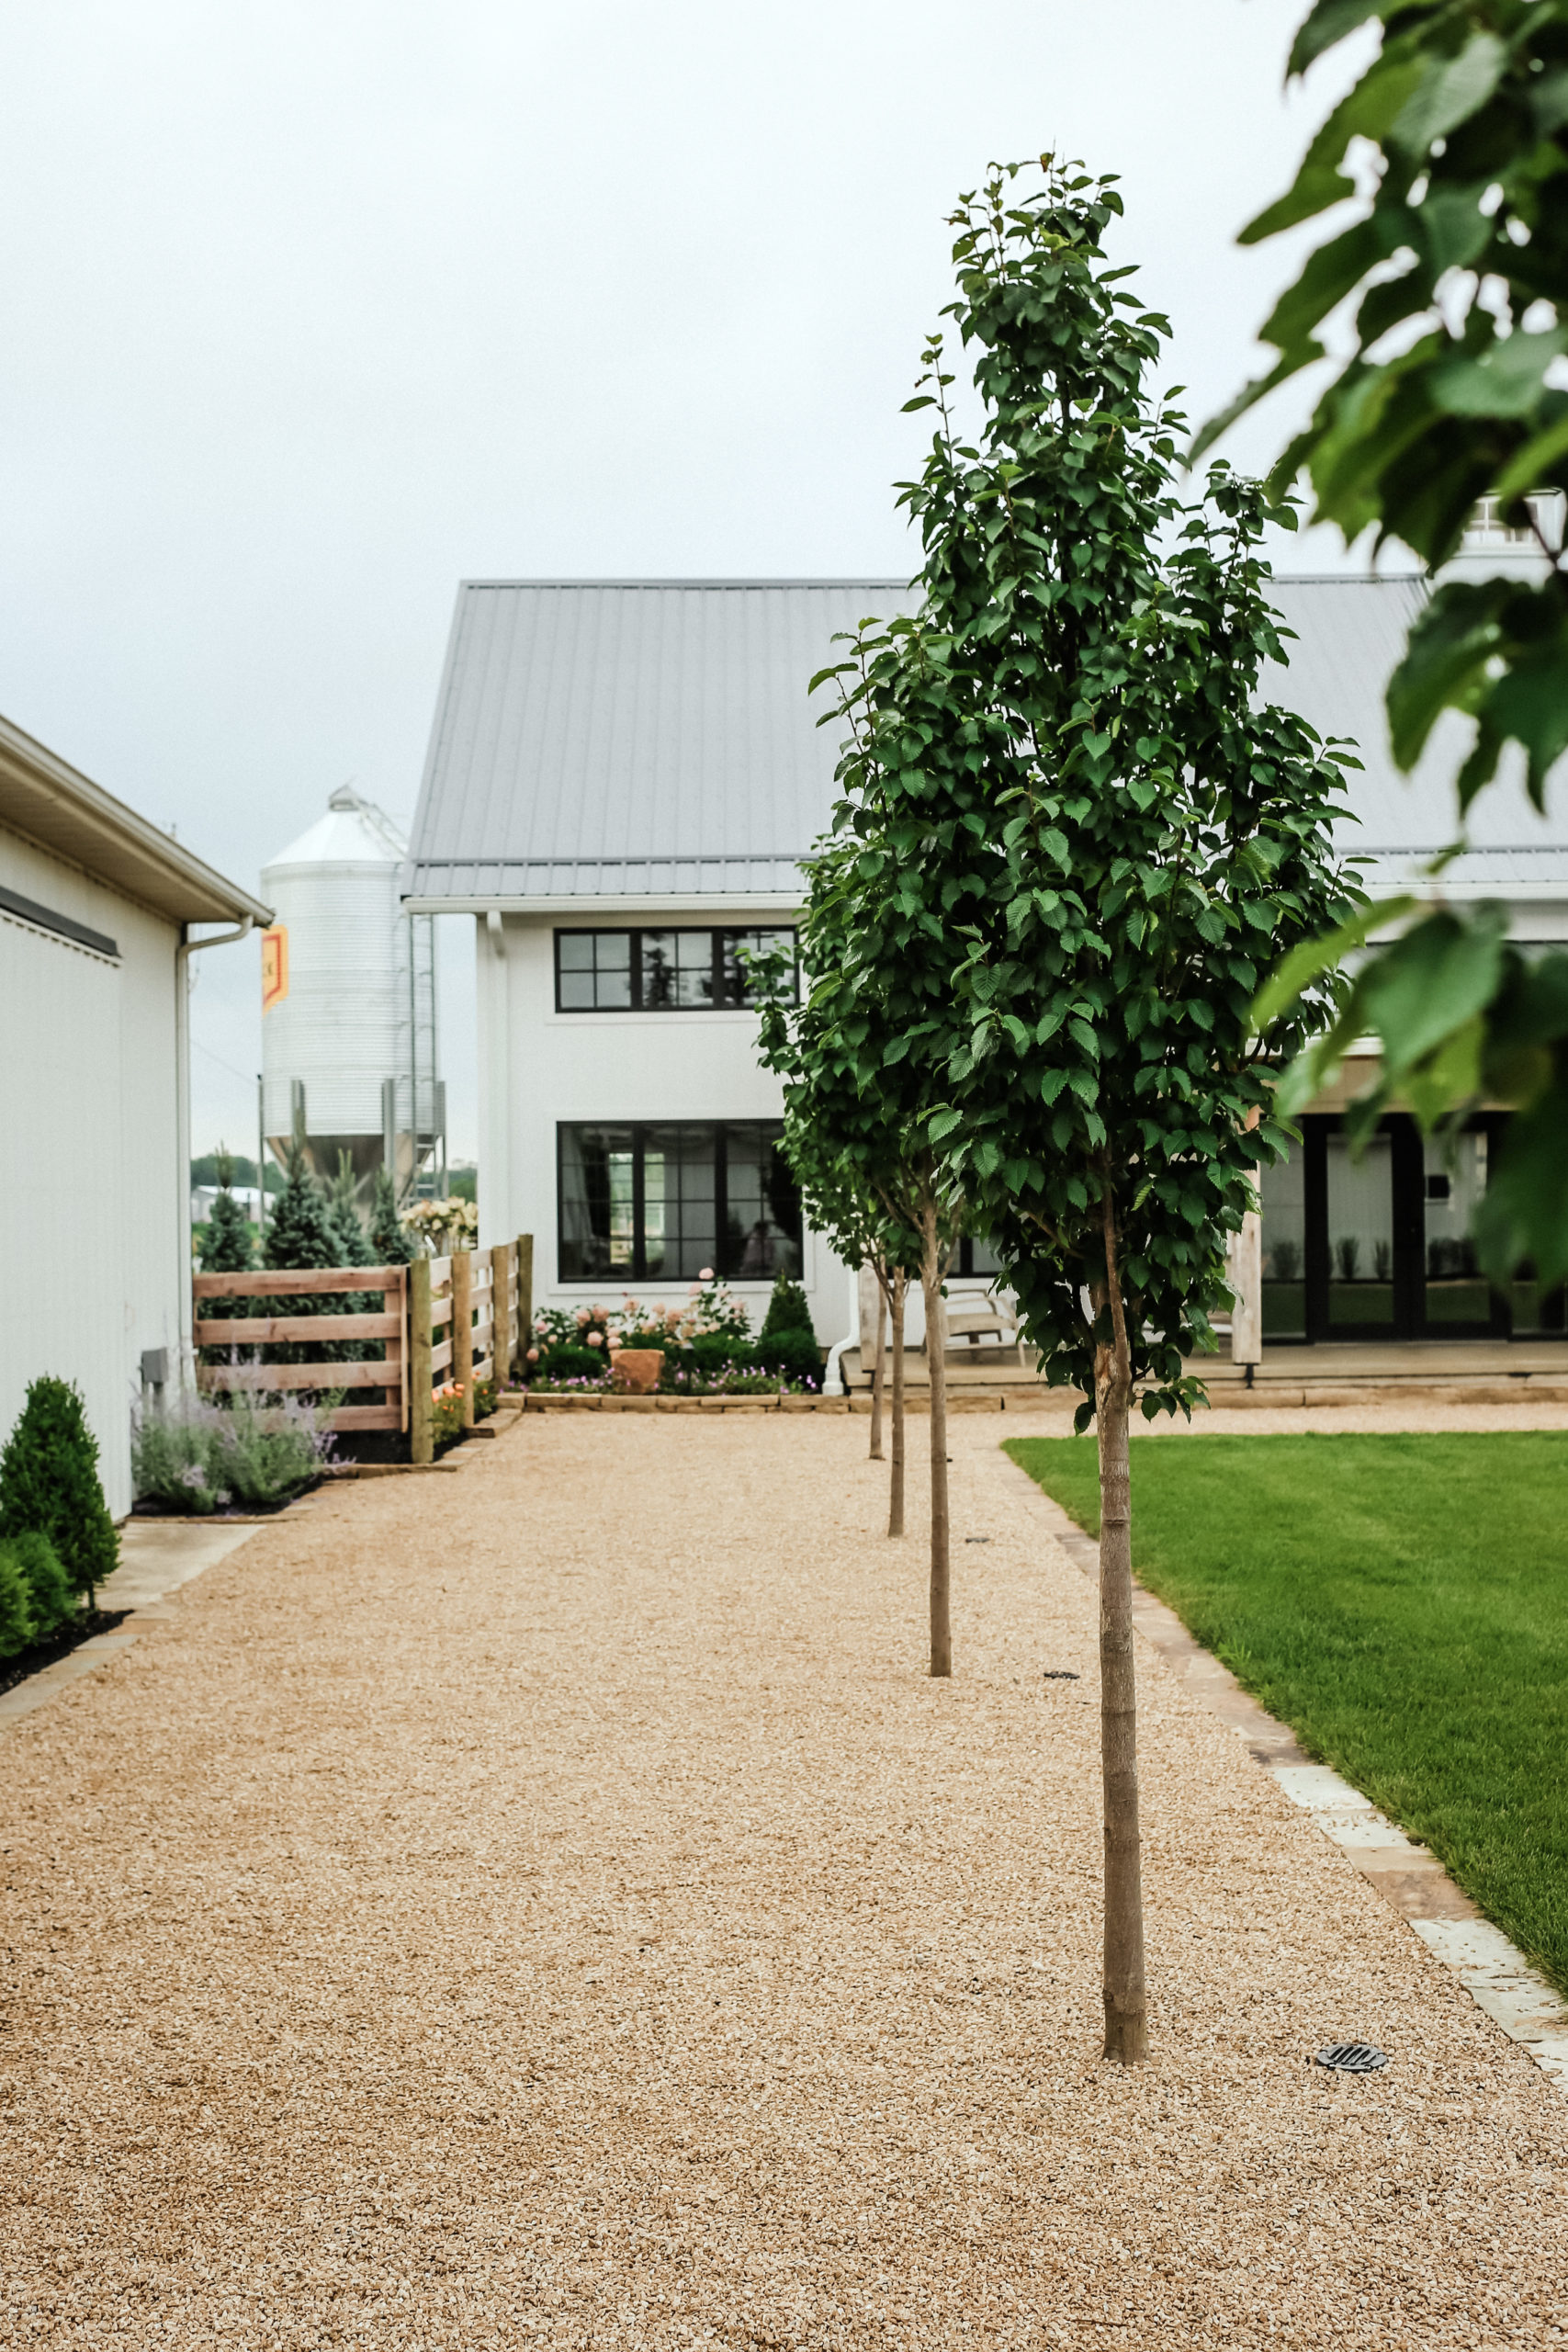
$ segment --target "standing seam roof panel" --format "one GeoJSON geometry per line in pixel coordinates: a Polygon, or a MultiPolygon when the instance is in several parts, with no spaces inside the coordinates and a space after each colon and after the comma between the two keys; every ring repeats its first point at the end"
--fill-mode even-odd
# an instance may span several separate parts
{"type": "MultiPolygon", "coordinates": [[[[832,639],[873,612],[890,617],[914,602],[905,582],[867,581],[724,582],[469,582],[462,586],[412,844],[414,893],[440,898],[788,893],[834,805],[840,728],[818,728],[807,681],[837,657],[832,639]]],[[[1393,764],[1382,695],[1427,590],[1418,579],[1276,579],[1269,592],[1296,635],[1287,669],[1267,672],[1263,691],[1301,712],[1323,736],[1355,738],[1363,769],[1348,779],[1359,825],[1346,829],[1344,847],[1375,856],[1390,879],[1452,838],[1463,721],[1446,721],[1410,780],[1393,764]]],[[[1558,808],[1544,825],[1509,779],[1481,797],[1471,826],[1477,853],[1454,870],[1454,880],[1568,872],[1568,829],[1558,808]]]]}
{"type": "Polygon", "coordinates": [[[561,889],[569,868],[591,889],[598,869],[630,860],[647,868],[682,866],[707,889],[734,860],[752,888],[778,889],[827,823],[836,794],[837,732],[817,728],[808,679],[833,658],[832,638],[872,610],[892,615],[909,603],[906,582],[867,582],[727,583],[468,583],[460,590],[452,643],[412,847],[416,889],[455,895],[486,870],[498,895],[517,893],[523,868],[547,873],[547,896],[561,889]]]}

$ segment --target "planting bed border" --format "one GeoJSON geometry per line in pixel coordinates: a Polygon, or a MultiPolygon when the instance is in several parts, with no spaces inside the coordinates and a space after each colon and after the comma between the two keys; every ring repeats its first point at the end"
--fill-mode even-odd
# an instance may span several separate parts
{"type": "MultiPolygon", "coordinates": [[[[529,1413],[558,1411],[570,1412],[718,1414],[741,1412],[856,1414],[870,1415],[873,1402],[868,1392],[858,1392],[848,1397],[791,1395],[688,1396],[568,1393],[536,1395],[530,1391],[504,1391],[502,1399],[529,1413]]],[[[1004,1411],[1009,1401],[1002,1393],[948,1393],[948,1412],[1004,1411]]],[[[929,1398],[906,1396],[904,1410],[910,1417],[930,1415],[929,1398]]],[[[1039,1400],[1031,1395],[1012,1408],[1039,1411],[1039,1400]]],[[[890,1400],[885,1400],[885,1409],[890,1413],[890,1400]]]]}
{"type": "MultiPolygon", "coordinates": [[[[1173,1610],[1134,1578],[1134,1629],[1156,1650],[1171,1675],[1245,1742],[1254,1761],[1406,1923],[1416,1937],[1502,2030],[1540,2069],[1559,2097],[1568,2100],[1568,2005],[1501,1930],[1483,1917],[1427,1848],[1412,1839],[1337,1772],[1309,1757],[1287,1724],[1271,1716],[1217,1657],[1195,1639],[1173,1610]]],[[[1028,1489],[1037,1516],[1071,1562],[1092,1584],[1099,1584],[1100,1545],[1003,1448],[1004,1454],[1028,1489]]]]}

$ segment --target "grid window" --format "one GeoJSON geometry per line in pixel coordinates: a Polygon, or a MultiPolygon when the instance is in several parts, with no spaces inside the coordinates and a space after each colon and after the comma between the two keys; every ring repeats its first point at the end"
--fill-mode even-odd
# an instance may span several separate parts
{"type": "Polygon", "coordinates": [[[716,991],[715,935],[707,931],[672,930],[661,932],[643,931],[634,935],[640,949],[641,982],[641,1010],[675,1011],[712,1009],[720,1000],[716,991]]]}
{"type": "Polygon", "coordinates": [[[801,1216],[795,1183],[780,1145],[781,1126],[777,1122],[620,1125],[564,1124],[558,1129],[559,1277],[563,1282],[617,1277],[629,1281],[694,1281],[709,1266],[728,1280],[772,1281],[779,1272],[797,1276],[801,1266],[801,1216]]]}
{"type": "Polygon", "coordinates": [[[632,933],[623,931],[557,932],[558,1008],[562,1011],[626,1010],[633,1005],[632,933]]]}
{"type": "Polygon", "coordinates": [[[775,992],[792,999],[799,992],[795,932],[791,927],[754,927],[742,929],[672,928],[663,930],[557,931],[556,935],[557,1011],[563,1012],[614,1011],[677,1012],[748,1009],[775,992]],[[783,977],[769,983],[753,976],[752,964],[761,958],[783,959],[783,977]]]}

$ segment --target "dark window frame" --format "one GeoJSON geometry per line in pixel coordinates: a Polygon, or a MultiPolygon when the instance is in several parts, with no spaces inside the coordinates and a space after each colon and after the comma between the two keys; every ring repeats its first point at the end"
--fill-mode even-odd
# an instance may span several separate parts
{"type": "Polygon", "coordinates": [[[800,972],[797,924],[760,923],[711,926],[674,925],[571,925],[554,928],[553,938],[556,1012],[568,1018],[594,1014],[663,1013],[676,1015],[758,1010],[756,1005],[730,999],[726,989],[725,942],[765,932],[787,933],[795,943],[794,1000],[798,1002],[800,972]],[[560,944],[564,938],[626,937],[629,943],[630,1003],[626,1006],[569,1006],[562,1003],[560,944]],[[709,940],[710,1000],[701,1004],[643,1004],[643,938],[669,933],[678,939],[705,937],[709,940]]]}
{"type": "MultiPolygon", "coordinates": [[[[767,1279],[727,1272],[728,1205],[728,1143],[731,1134],[743,1129],[775,1146],[783,1139],[784,1121],[764,1119],[631,1121],[608,1119],[558,1121],[556,1129],[557,1276],[558,1284],[588,1283],[625,1279],[638,1284],[688,1288],[694,1277],[692,1273],[648,1274],[647,1268],[645,1159],[648,1136],[671,1127],[712,1137],[714,1175],[714,1267],[718,1277],[728,1282],[767,1279]],[[569,1131],[618,1127],[631,1135],[632,1168],[633,1249],[631,1268],[608,1270],[601,1274],[568,1274],[563,1271],[568,1244],[565,1230],[565,1147],[569,1131]]],[[[805,1224],[796,1195],[795,1232],[780,1226],[798,1255],[803,1256],[805,1224]]]]}
{"type": "MultiPolygon", "coordinates": [[[[1333,1273],[1327,1182],[1329,1136],[1345,1131],[1341,1114],[1308,1114],[1301,1116],[1303,1197],[1303,1332],[1268,1334],[1267,1346],[1272,1348],[1366,1341],[1398,1344],[1426,1340],[1512,1339],[1515,1335],[1508,1299],[1497,1290],[1490,1292],[1488,1317],[1456,1323],[1440,1322],[1427,1315],[1426,1292],[1428,1279],[1425,1216],[1427,1197],[1424,1148],[1417,1125],[1409,1114],[1393,1112],[1378,1122],[1390,1145],[1393,1315],[1387,1323],[1330,1322],[1330,1288],[1333,1273]]],[[[1495,1149],[1509,1124],[1506,1113],[1481,1112],[1465,1122],[1466,1129],[1486,1133],[1495,1149]]],[[[1517,1336],[1533,1340],[1556,1336],[1561,1326],[1553,1322],[1517,1336]]]]}

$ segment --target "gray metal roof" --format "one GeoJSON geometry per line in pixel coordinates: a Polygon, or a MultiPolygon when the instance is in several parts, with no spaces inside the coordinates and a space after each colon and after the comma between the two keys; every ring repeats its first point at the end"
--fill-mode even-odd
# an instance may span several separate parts
{"type": "Polygon", "coordinates": [[[473,582],[462,583],[411,848],[412,891],[416,899],[507,900],[596,896],[791,896],[799,889],[799,861],[828,822],[840,730],[815,724],[829,699],[807,697],[808,678],[836,657],[832,639],[871,615],[890,616],[908,601],[907,582],[886,581],[473,582]]]}
{"type": "MultiPolygon", "coordinates": [[[[1299,711],[1322,737],[1353,738],[1362,773],[1350,773],[1348,797],[1359,821],[1340,832],[1347,854],[1376,861],[1364,876],[1369,887],[1388,888],[1412,875],[1459,831],[1454,780],[1469,743],[1466,723],[1452,716],[1440,722],[1415,771],[1407,776],[1396,767],[1389,744],[1384,698],[1387,683],[1404,651],[1408,628],[1430,594],[1424,580],[1409,576],[1377,580],[1326,576],[1274,580],[1269,597],[1295,634],[1288,669],[1269,668],[1262,683],[1269,697],[1299,711]]],[[[1545,822],[1529,806],[1516,761],[1505,761],[1499,778],[1473,805],[1469,831],[1475,848],[1448,870],[1447,884],[1505,897],[1550,890],[1568,897],[1568,827],[1561,791],[1552,791],[1545,822]]]]}
{"type": "MultiPolygon", "coordinates": [[[[792,898],[799,889],[798,864],[829,820],[841,729],[815,724],[829,697],[807,698],[807,679],[835,657],[834,634],[908,607],[912,591],[901,581],[468,582],[461,587],[413,834],[407,887],[417,903],[496,904],[580,899],[792,898]]],[[[1388,745],[1382,695],[1427,589],[1418,579],[1336,577],[1276,579],[1270,595],[1295,636],[1288,668],[1266,673],[1265,692],[1300,711],[1323,737],[1354,738],[1363,773],[1351,775],[1349,797],[1360,822],[1344,833],[1346,851],[1373,859],[1366,879],[1381,888],[1401,878],[1451,839],[1457,828],[1452,780],[1463,753],[1463,722],[1444,721],[1413,778],[1396,770],[1388,745]]],[[[1472,814],[1473,852],[1450,872],[1450,882],[1506,896],[1568,896],[1568,826],[1560,811],[1544,825],[1512,779],[1483,793],[1472,814]]]]}

